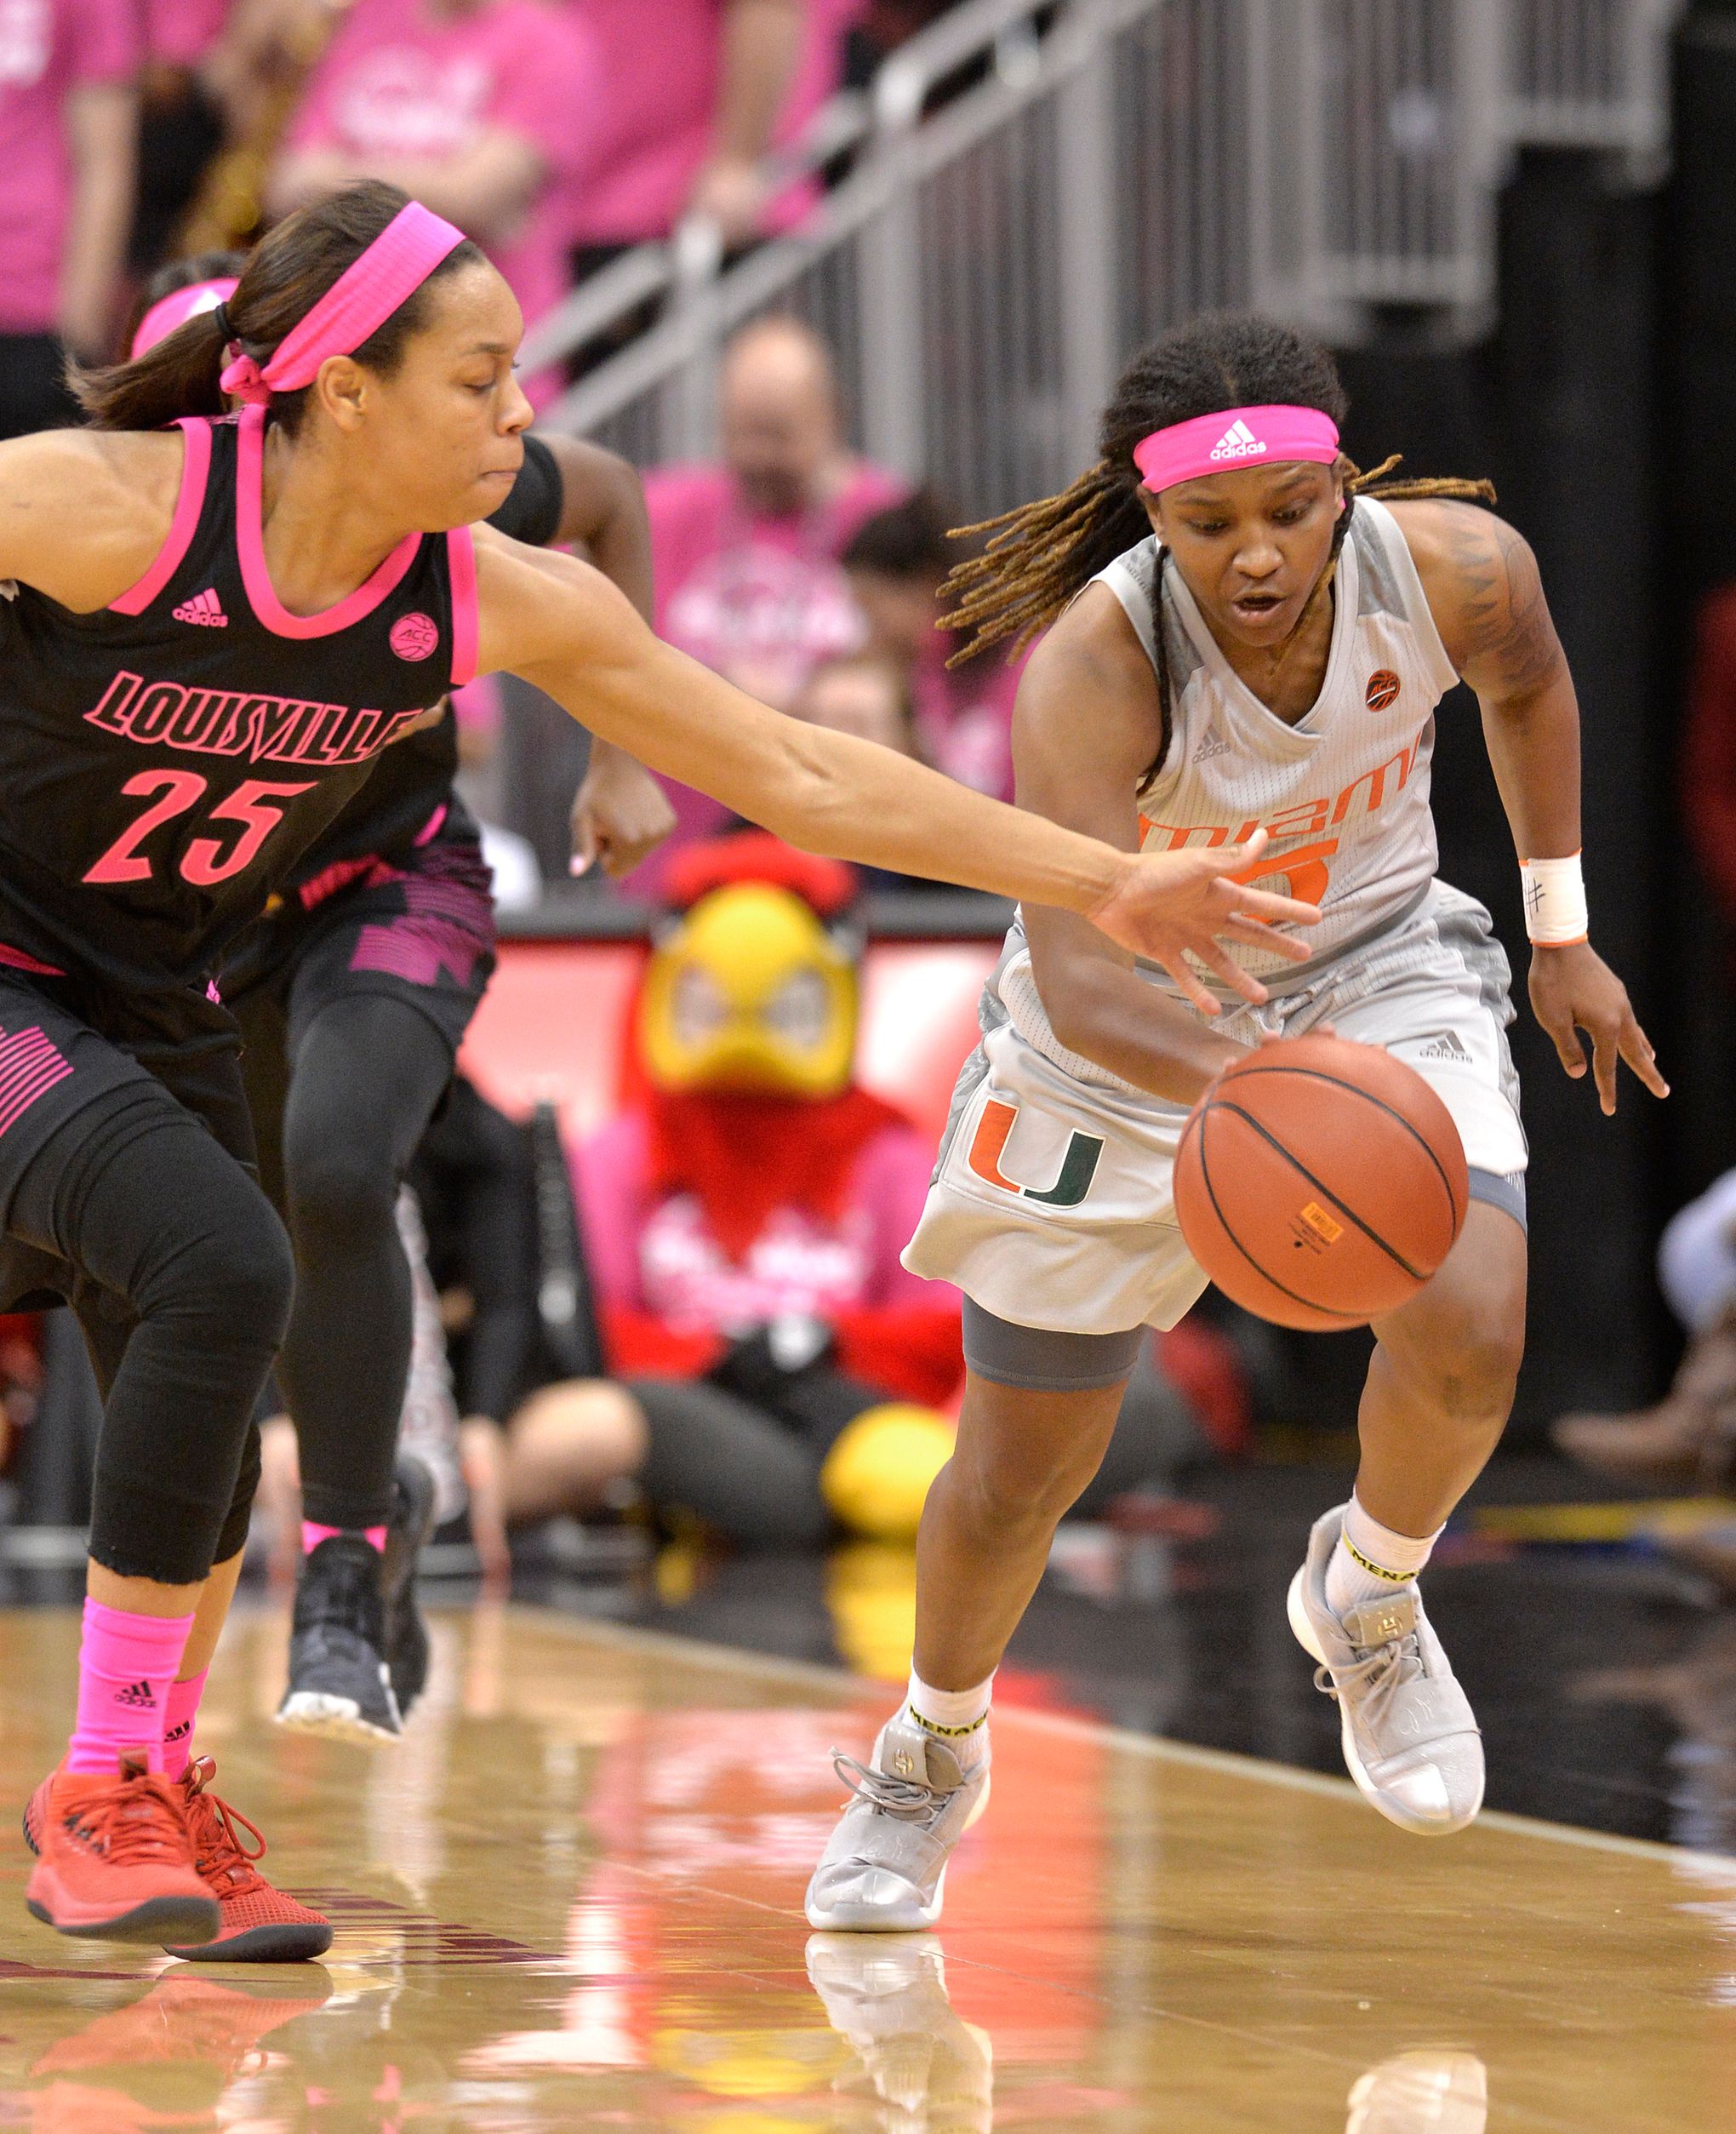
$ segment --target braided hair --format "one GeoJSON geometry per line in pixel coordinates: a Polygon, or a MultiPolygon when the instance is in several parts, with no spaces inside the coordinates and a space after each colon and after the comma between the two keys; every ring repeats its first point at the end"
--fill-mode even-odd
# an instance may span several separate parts
{"type": "MultiPolygon", "coordinates": [[[[1342,427],[1349,404],[1333,362],[1327,351],[1276,323],[1252,314],[1205,314],[1170,329],[1134,358],[1116,386],[1099,426],[1099,460],[1064,490],[956,532],[956,537],[982,541],[979,552],[952,568],[942,590],[953,604],[942,621],[966,640],[948,662],[954,667],[1004,641],[1015,655],[1052,624],[1087,583],[1115,558],[1151,535],[1133,450],[1150,433],[1174,424],[1244,406],[1288,404],[1317,409],[1342,427]]],[[[1299,634],[1329,586],[1358,494],[1396,501],[1442,498],[1493,503],[1491,483],[1453,478],[1385,481],[1399,458],[1395,455],[1367,474],[1349,466],[1345,508],[1334,527],[1330,559],[1292,634],[1299,634]]],[[[1162,729],[1167,741],[1171,692],[1165,632],[1156,631],[1162,729]]],[[[1156,582],[1161,586],[1165,551],[1159,547],[1156,582]]]]}

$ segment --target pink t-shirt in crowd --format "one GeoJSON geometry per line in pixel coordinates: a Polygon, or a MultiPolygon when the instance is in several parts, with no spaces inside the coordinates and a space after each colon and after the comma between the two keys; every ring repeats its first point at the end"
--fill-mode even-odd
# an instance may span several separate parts
{"type": "Polygon", "coordinates": [[[517,230],[486,247],[518,298],[528,325],[552,307],[567,283],[560,202],[562,186],[593,152],[595,127],[605,95],[595,45],[567,9],[537,0],[489,0],[464,14],[445,15],[423,0],[357,0],[311,79],[288,141],[292,150],[332,149],[359,163],[460,157],[486,130],[505,130],[529,142],[542,156],[547,175],[517,230]]]}
{"type": "Polygon", "coordinates": [[[71,214],[73,174],[63,112],[67,94],[80,87],[127,80],[137,72],[142,51],[134,0],[0,0],[0,333],[33,334],[54,330],[59,316],[59,279],[71,214]]]}
{"type": "Polygon", "coordinates": [[[218,41],[236,0],[141,0],[146,49],[152,62],[188,70],[197,66],[218,41]]]}
{"type": "MultiPolygon", "coordinates": [[[[729,0],[658,0],[653,35],[644,0],[565,0],[596,37],[609,93],[593,160],[573,191],[569,231],[573,243],[588,246],[629,244],[667,236],[682,213],[698,174],[714,147],[714,119],[719,94],[722,20],[729,0]]],[[[793,142],[839,84],[845,29],[864,11],[865,0],[800,0],[808,20],[803,49],[773,138],[778,146],[793,142]]],[[[780,197],[766,216],[765,234],[776,234],[802,219],[814,198],[812,187],[799,186],[780,197]]]]}
{"type": "MultiPolygon", "coordinates": [[[[655,626],[660,636],[762,699],[783,707],[820,661],[857,649],[865,628],[837,558],[865,520],[907,496],[910,486],[893,472],[867,461],[859,461],[831,501],[807,512],[775,518],[751,512],[726,466],[680,465],[651,472],[645,480],[657,592],[655,626]]],[[[697,837],[711,833],[728,819],[727,810],[709,797],[665,780],[680,826],[673,837],[632,879],[641,893],[654,888],[667,856],[697,837]]]]}
{"type": "Polygon", "coordinates": [[[1014,701],[1026,659],[1008,661],[999,647],[964,667],[949,671],[945,662],[959,643],[953,632],[936,629],[926,655],[918,664],[911,685],[914,714],[921,750],[926,760],[958,782],[994,798],[1011,801],[1014,789],[1011,739],[1014,701]]]}

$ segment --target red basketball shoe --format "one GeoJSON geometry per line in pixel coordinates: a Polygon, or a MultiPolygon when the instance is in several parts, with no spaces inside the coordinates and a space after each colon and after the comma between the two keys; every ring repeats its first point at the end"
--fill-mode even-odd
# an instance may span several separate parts
{"type": "Polygon", "coordinates": [[[203,1755],[192,1759],[181,1780],[185,1814],[199,1875],[221,1911],[215,1937],[197,1945],[164,1945],[171,1955],[191,1961],[289,1962],[316,1959],[330,1946],[334,1931],[327,1919],[275,1888],[254,1867],[267,1848],[260,1831],[209,1789],[215,1772],[214,1759],[203,1755]],[[244,1830],[257,1844],[250,1851],[239,1834],[244,1830]]]}
{"type": "Polygon", "coordinates": [[[203,1943],[220,1928],[220,1905],[197,1869],[182,1792],[159,1774],[150,1773],[141,1756],[122,1755],[114,1775],[56,1771],[37,1788],[25,1813],[25,1835],[38,1857],[26,1891],[26,1906],[34,1916],[69,1936],[125,1942],[203,1943]]]}

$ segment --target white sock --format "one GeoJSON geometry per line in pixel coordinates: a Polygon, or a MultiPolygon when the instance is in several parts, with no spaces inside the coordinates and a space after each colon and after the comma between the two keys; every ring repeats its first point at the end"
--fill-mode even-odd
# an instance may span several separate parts
{"type": "Polygon", "coordinates": [[[1329,1562],[1325,1582],[1327,1605],[1340,1616],[1349,1608],[1389,1594],[1413,1579],[1424,1568],[1443,1528],[1421,1540],[1402,1535],[1373,1519],[1354,1495],[1345,1510],[1343,1532],[1329,1562]]]}
{"type": "Polygon", "coordinates": [[[906,1694],[910,1713],[924,1731],[942,1741],[957,1759],[962,1771],[968,1774],[985,1761],[989,1750],[988,1722],[994,1675],[972,1688],[959,1691],[939,1691],[922,1682],[913,1669],[906,1694]]]}

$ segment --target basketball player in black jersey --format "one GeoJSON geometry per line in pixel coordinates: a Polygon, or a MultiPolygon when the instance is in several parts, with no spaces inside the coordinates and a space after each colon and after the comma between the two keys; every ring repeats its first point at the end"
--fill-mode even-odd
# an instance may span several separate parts
{"type": "Polygon", "coordinates": [[[81,381],[93,426],[0,445],[0,579],[12,581],[0,666],[0,1303],[45,1294],[73,1301],[104,1384],[77,1720],[66,1761],[37,1789],[29,1821],[40,1851],[26,1902],[62,1931],[197,1948],[219,1932],[218,1878],[197,1779],[175,1786],[161,1771],[171,1685],[204,1667],[232,1593],[259,1458],[249,1418],[288,1318],[293,1269],[286,1234],[255,1181],[232,1024],[210,980],[243,928],[359,790],[381,752],[475,672],[518,672],[611,741],[792,840],[853,860],[1076,909],[1202,996],[1189,954],[1246,993],[1225,945],[1276,942],[1269,922],[1309,923],[1311,908],[1234,884],[1260,845],[1135,857],[983,798],[886,751],[781,718],[656,640],[621,594],[587,565],[469,528],[498,506],[517,477],[530,411],[511,375],[523,323],[511,291],[476,248],[390,187],[366,184],[286,220],[260,245],[226,306],[191,318],[142,358],[81,381]],[[224,419],[226,392],[247,401],[239,421],[224,419]]]}
{"type": "MultiPolygon", "coordinates": [[[[393,1464],[412,1348],[412,1291],[395,1209],[403,1174],[449,1081],[456,1051],[494,968],[494,916],[478,831],[455,792],[456,721],[449,710],[389,751],[356,798],[297,863],[261,921],[225,961],[219,989],[241,1028],[243,1071],[264,1186],[289,1228],[297,1259],[295,1296],[277,1372],[296,1432],[304,1513],[303,1553],[281,1720],[298,1727],[376,1740],[394,1738],[425,1678],[427,1644],[413,1593],[416,1558],[436,1512],[434,1477],[413,1456],[393,1464]]],[[[618,456],[572,438],[527,436],[517,479],[488,523],[531,546],[576,545],[650,618],[650,535],[637,473],[618,456]]],[[[616,872],[635,866],[674,825],[662,788],[632,759],[600,743],[574,807],[575,836],[616,872]]],[[[208,254],[168,267],[145,291],[127,347],[139,357],[191,315],[234,292],[246,255],[208,254]]],[[[170,1746],[171,1776],[190,1748],[190,1731],[170,1746]]]]}

